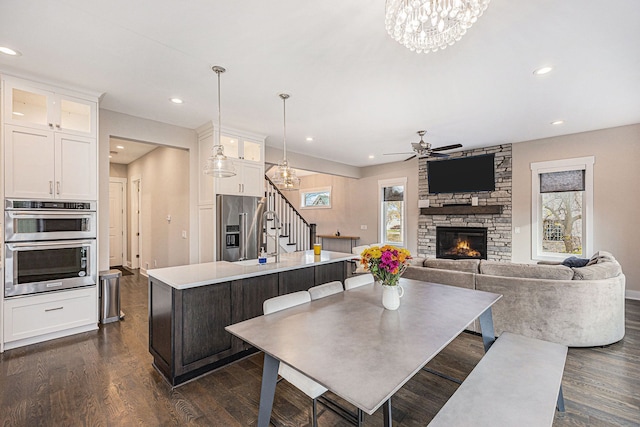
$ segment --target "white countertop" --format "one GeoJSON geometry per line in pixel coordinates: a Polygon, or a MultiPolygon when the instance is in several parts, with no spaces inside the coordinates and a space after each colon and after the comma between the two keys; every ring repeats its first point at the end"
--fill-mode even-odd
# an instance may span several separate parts
{"type": "Polygon", "coordinates": [[[321,251],[321,255],[315,256],[311,250],[292,253],[281,253],[279,263],[270,262],[266,264],[248,265],[224,261],[186,265],[148,270],[147,272],[150,278],[154,278],[176,289],[184,289],[269,274],[285,271],[360,258],[356,255],[344,253],[327,251],[321,251]]]}

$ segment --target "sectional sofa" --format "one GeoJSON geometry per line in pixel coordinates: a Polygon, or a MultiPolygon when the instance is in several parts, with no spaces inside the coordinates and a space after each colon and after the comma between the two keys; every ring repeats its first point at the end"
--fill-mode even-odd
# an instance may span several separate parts
{"type": "MultiPolygon", "coordinates": [[[[492,307],[493,318],[496,335],[506,331],[576,347],[604,346],[621,340],[625,333],[625,278],[620,265],[611,254],[601,251],[592,257],[587,266],[571,268],[563,265],[533,264],[522,264],[481,260],[456,260],[434,259],[415,260],[402,277],[497,293],[504,296],[492,307]]],[[[471,331],[480,332],[478,322],[468,326],[471,331]]]]}

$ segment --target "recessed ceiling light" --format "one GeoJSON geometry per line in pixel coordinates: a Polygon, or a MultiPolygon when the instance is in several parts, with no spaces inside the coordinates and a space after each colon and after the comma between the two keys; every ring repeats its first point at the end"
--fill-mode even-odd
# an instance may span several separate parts
{"type": "Polygon", "coordinates": [[[558,120],[551,122],[551,125],[560,125],[564,123],[564,120],[558,120]]]}
{"type": "Polygon", "coordinates": [[[117,145],[116,148],[120,149],[124,149],[124,146],[120,145],[117,145]]]}
{"type": "Polygon", "coordinates": [[[543,75],[548,73],[552,71],[554,69],[550,66],[545,66],[534,70],[533,74],[536,75],[543,75]]]}
{"type": "Polygon", "coordinates": [[[375,156],[373,155],[369,155],[368,158],[371,159],[375,158],[375,156]]]}
{"type": "Polygon", "coordinates": [[[183,100],[179,98],[173,97],[174,98],[170,98],[170,101],[175,104],[182,104],[183,102],[183,100]]]}
{"type": "Polygon", "coordinates": [[[0,53],[1,53],[12,56],[20,56],[21,54],[20,52],[10,48],[2,46],[0,46],[0,53]]]}
{"type": "Polygon", "coordinates": [[[312,142],[313,141],[313,137],[306,137],[306,141],[308,142],[312,142]]]}

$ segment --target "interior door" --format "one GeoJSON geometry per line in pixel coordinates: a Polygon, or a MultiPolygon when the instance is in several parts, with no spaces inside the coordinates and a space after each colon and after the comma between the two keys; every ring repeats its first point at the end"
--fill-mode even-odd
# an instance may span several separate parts
{"type": "Polygon", "coordinates": [[[123,266],[123,261],[124,225],[123,220],[124,210],[123,206],[124,190],[124,186],[122,182],[111,181],[109,185],[109,263],[110,267],[115,266],[123,266]]]}

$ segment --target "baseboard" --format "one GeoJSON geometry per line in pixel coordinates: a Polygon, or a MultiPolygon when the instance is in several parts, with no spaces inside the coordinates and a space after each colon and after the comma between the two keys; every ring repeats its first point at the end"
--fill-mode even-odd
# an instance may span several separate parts
{"type": "Polygon", "coordinates": [[[131,261],[127,261],[126,263],[126,267],[130,269],[134,269],[132,267],[132,263],[131,261]]]}
{"type": "Polygon", "coordinates": [[[91,331],[98,330],[98,324],[93,322],[89,324],[55,332],[37,336],[9,342],[4,344],[4,351],[9,350],[24,346],[59,338],[81,333],[91,331]]]}
{"type": "Polygon", "coordinates": [[[628,299],[636,300],[640,300],[640,291],[628,290],[626,290],[626,293],[625,298],[628,299]]]}
{"type": "Polygon", "coordinates": [[[146,277],[148,277],[147,269],[143,268],[140,268],[140,274],[146,277]]]}

